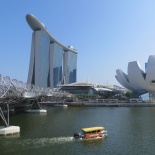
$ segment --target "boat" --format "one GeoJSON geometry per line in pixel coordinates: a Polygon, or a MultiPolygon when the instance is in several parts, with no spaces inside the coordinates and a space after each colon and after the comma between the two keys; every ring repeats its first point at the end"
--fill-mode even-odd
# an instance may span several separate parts
{"type": "Polygon", "coordinates": [[[78,133],[74,133],[73,137],[75,137],[73,138],[77,140],[80,139],[78,140],[83,139],[92,139],[96,138],[94,139],[98,138],[102,138],[106,136],[107,135],[107,131],[103,129],[105,128],[103,127],[91,127],[87,128],[83,128],[81,129],[82,131],[78,133]]]}

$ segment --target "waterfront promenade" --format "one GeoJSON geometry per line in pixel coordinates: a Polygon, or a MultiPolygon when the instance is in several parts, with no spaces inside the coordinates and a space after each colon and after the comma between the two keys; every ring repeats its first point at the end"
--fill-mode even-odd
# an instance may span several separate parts
{"type": "Polygon", "coordinates": [[[42,102],[42,105],[47,106],[54,106],[56,104],[65,104],[72,107],[155,107],[155,102],[149,101],[145,102],[147,101],[137,102],[121,101],[114,102],[110,102],[110,100],[108,100],[104,102],[88,101],[84,101],[68,102],[63,102],[65,103],[58,102],[60,103],[56,102],[58,103],[52,102],[42,102]]]}
{"type": "Polygon", "coordinates": [[[79,102],[80,103],[75,102],[77,103],[73,102],[71,103],[67,103],[68,106],[75,106],[76,108],[76,106],[91,107],[155,107],[155,103],[93,103],[79,102]]]}

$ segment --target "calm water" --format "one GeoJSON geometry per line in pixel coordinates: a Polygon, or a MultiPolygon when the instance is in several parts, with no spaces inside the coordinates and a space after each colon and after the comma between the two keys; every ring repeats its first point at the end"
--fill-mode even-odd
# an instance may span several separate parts
{"type": "Polygon", "coordinates": [[[155,155],[155,107],[115,107],[117,108],[103,107],[90,108],[82,107],[83,108],[77,107],[69,107],[65,109],[63,108],[45,107],[47,110],[47,114],[32,114],[24,113],[15,115],[10,118],[11,124],[20,126],[21,130],[20,135],[12,136],[0,136],[0,155],[65,155],[95,155],[93,154],[101,155],[105,154],[106,155],[155,155]],[[76,141],[71,138],[74,132],[80,131],[80,128],[90,126],[104,126],[108,132],[108,136],[104,139],[92,140],[86,140],[76,141]]]}

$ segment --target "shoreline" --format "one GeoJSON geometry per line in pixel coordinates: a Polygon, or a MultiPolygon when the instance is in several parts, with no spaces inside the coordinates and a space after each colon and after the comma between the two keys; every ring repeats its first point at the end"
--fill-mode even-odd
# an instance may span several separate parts
{"type": "MultiPolygon", "coordinates": [[[[129,103],[130,102],[126,103],[97,103],[81,102],[66,102],[63,104],[65,104],[71,107],[155,107],[155,103],[149,103],[151,102],[147,103],[135,103],[137,102],[129,103]]],[[[60,104],[60,105],[64,103],[42,103],[43,105],[48,106],[54,106],[56,104],[60,104]]]]}
{"type": "Polygon", "coordinates": [[[66,105],[71,106],[75,106],[90,107],[155,107],[155,103],[69,103],[66,105]]]}

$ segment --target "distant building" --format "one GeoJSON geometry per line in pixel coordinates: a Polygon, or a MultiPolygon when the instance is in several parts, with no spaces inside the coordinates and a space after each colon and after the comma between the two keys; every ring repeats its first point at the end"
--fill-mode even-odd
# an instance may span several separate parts
{"type": "Polygon", "coordinates": [[[95,94],[96,90],[94,89],[94,85],[87,82],[78,82],[69,84],[62,85],[60,86],[60,90],[66,91],[72,94],[79,95],[84,94],[88,95],[92,95],[95,94]]]}
{"type": "Polygon", "coordinates": [[[117,69],[116,72],[116,78],[120,84],[126,88],[134,93],[137,97],[146,93],[148,93],[152,94],[153,97],[155,93],[155,55],[150,55],[146,64],[145,62],[145,71],[142,70],[140,65],[138,61],[133,61],[128,63],[128,72],[126,75],[121,69],[117,69]]]}
{"type": "Polygon", "coordinates": [[[75,83],[74,83],[62,85],[60,87],[61,90],[66,91],[72,94],[79,95],[85,95],[83,94],[88,95],[95,95],[93,94],[100,93],[110,92],[114,91],[108,88],[95,87],[97,86],[88,82],[77,82],[75,83]]]}
{"type": "Polygon", "coordinates": [[[54,88],[61,84],[67,84],[71,83],[76,82],[77,66],[77,51],[71,46],[67,47],[63,45],[52,37],[50,33],[47,30],[47,29],[44,24],[41,23],[37,18],[30,14],[26,15],[26,19],[29,25],[32,29],[33,30],[32,39],[31,52],[29,70],[27,83],[35,85],[35,86],[44,87],[44,88],[49,87],[54,88]]]}

